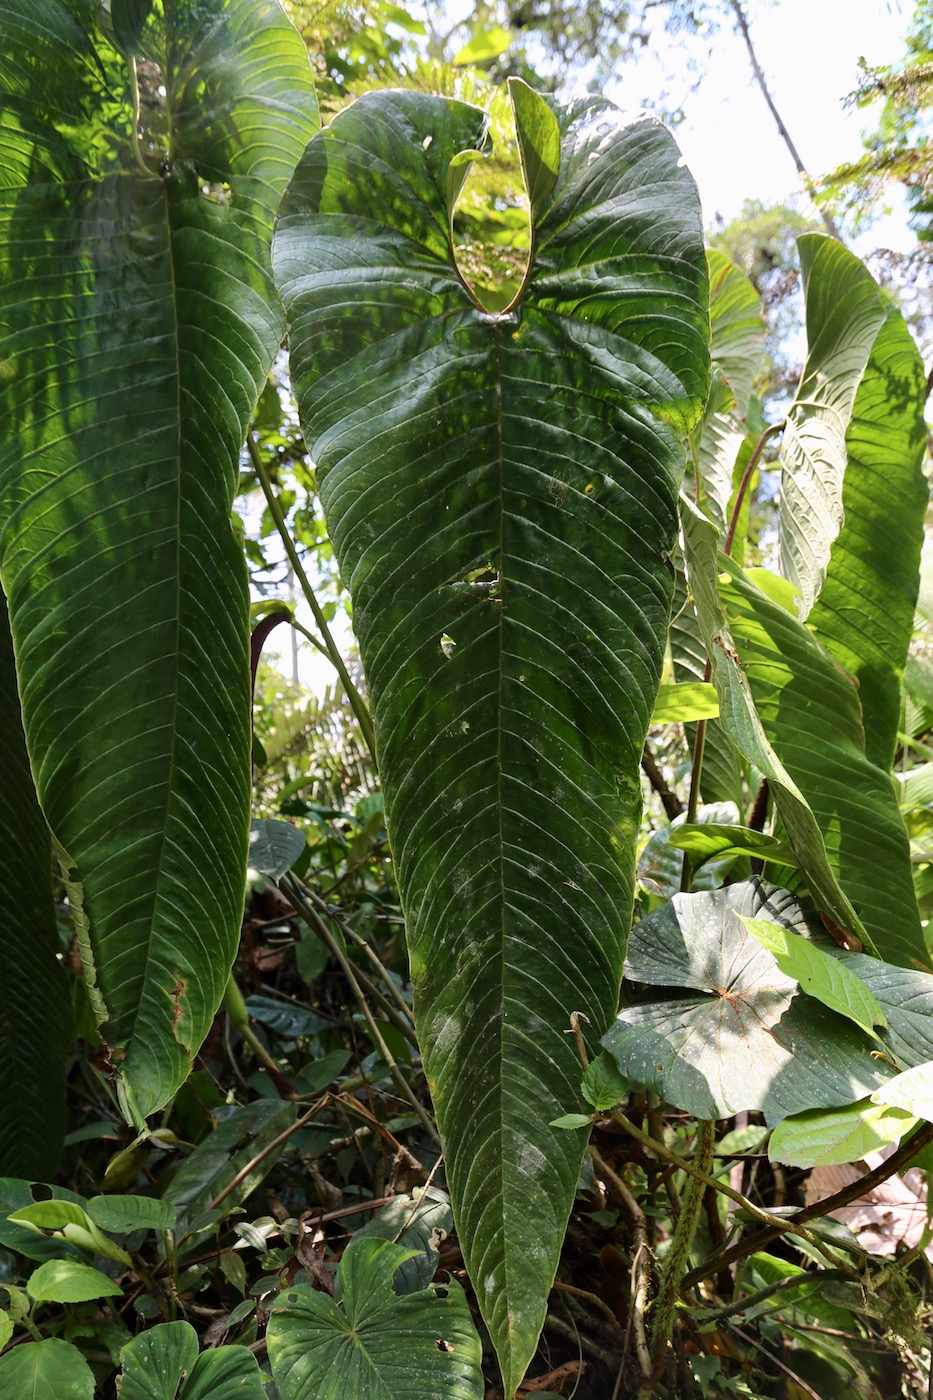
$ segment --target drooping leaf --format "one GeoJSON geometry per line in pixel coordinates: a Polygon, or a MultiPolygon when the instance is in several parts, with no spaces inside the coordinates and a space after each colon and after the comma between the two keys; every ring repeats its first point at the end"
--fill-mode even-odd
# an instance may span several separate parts
{"type": "Polygon", "coordinates": [[[883,323],[875,339],[857,391],[845,441],[848,459],[842,488],[843,525],[832,546],[825,582],[807,623],[832,654],[858,680],[867,755],[878,767],[888,770],[893,761],[897,733],[900,683],[911,638],[919,581],[919,564],[929,492],[922,465],[926,439],[924,366],[907,326],[897,309],[887,303],[883,323]]]}
{"type": "Polygon", "coordinates": [[[925,1061],[904,1071],[887,1082],[871,1096],[873,1102],[901,1109],[918,1118],[933,1122],[933,1062],[925,1061]]]}
{"type": "Polygon", "coordinates": [[[872,1042],[849,1022],[800,992],[796,982],[780,970],[773,956],[754,939],[737,916],[745,915],[808,928],[808,917],[789,893],[751,881],[706,893],[682,895],[636,924],[630,940],[625,973],[631,980],[666,989],[665,995],[624,1007],[603,1040],[624,1075],[682,1109],[702,1118],[725,1117],[742,1110],[761,1110],[773,1121],[814,1106],[848,1104],[872,1092],[888,1075],[871,1054],[872,1042]]]}
{"type": "Polygon", "coordinates": [[[248,862],[249,868],[272,879],[279,879],[290,869],[305,851],[307,843],[303,832],[289,822],[269,819],[253,821],[251,825],[248,862]]]}
{"type": "Polygon", "coordinates": [[[31,1400],[94,1400],[95,1390],[94,1374],[80,1351],[69,1343],[55,1337],[37,1343],[31,1342],[20,1344],[0,1357],[0,1394],[19,1397],[27,1397],[31,1400]]]}
{"type": "Polygon", "coordinates": [[[785,1118],[772,1133],[768,1148],[770,1160],[805,1168],[858,1161],[869,1152],[898,1141],[918,1120],[903,1109],[865,1099],[839,1108],[810,1110],[785,1118]]]}
{"type": "Polygon", "coordinates": [[[770,920],[743,916],[742,920],[748,930],[774,957],[779,969],[798,983],[803,990],[839,1014],[846,1017],[868,1033],[873,1034],[875,1025],[886,1025],[884,1012],[869,989],[846,964],[836,959],[805,938],[770,920]]]}
{"type": "Polygon", "coordinates": [[[303,1286],[283,1291],[268,1323],[267,1342],[274,1380],[283,1400],[345,1400],[349,1396],[365,1396],[367,1400],[424,1400],[428,1396],[443,1396],[445,1400],[481,1400],[485,1390],[481,1367],[481,1347],[462,1289],[453,1279],[445,1285],[399,1296],[392,1291],[392,1277],[411,1252],[388,1240],[353,1237],[339,1265],[335,1298],[303,1286]]]}
{"type": "Polygon", "coordinates": [[[691,436],[694,457],[702,482],[704,508],[722,533],[726,526],[736,460],[747,432],[746,416],[756,375],[763,357],[764,331],[759,294],[746,276],[717,250],[707,250],[710,284],[711,352],[713,367],[713,381],[703,418],[691,436]]]}
{"type": "Polygon", "coordinates": [[[0,591],[0,752],[3,756],[0,784],[0,988],[0,1174],[51,1180],[57,1170],[65,1128],[65,1061],[72,1042],[72,1017],[66,976],[57,956],[60,950],[52,892],[52,853],[48,830],[38,805],[25,745],[6,602],[0,591]]]}
{"type": "Polygon", "coordinates": [[[686,852],[691,856],[694,868],[699,868],[707,861],[743,855],[792,867],[797,863],[792,849],[783,841],[766,833],[736,825],[732,826],[710,822],[706,824],[672,826],[668,839],[670,845],[686,852]]]}
{"type": "MultiPolygon", "coordinates": [[[[25,1257],[40,1262],[53,1257],[80,1257],[77,1247],[58,1238],[48,1238],[34,1229],[9,1219],[17,1210],[36,1204],[33,1185],[29,1180],[13,1178],[0,1178],[0,1245],[25,1257]]],[[[76,1204],[82,1204],[82,1198],[62,1188],[52,1187],[53,1198],[69,1198],[76,1204]]]]}
{"type": "Polygon", "coordinates": [[[887,314],[879,289],[864,265],[838,241],[823,235],[807,235],[797,240],[806,299],[808,356],[793,404],[787,412],[781,450],[782,478],[779,525],[781,572],[800,589],[802,619],[807,617],[823,585],[832,546],[843,522],[843,490],[847,459],[846,436],[858,389],[876,338],[887,314]]]}
{"type": "Polygon", "coordinates": [[[124,1346],[121,1353],[121,1372],[118,1384],[119,1400],[265,1400],[266,1392],[256,1359],[247,1348],[237,1345],[224,1346],[198,1353],[198,1337],[193,1327],[185,1321],[176,1321],[149,1328],[124,1346]]]}
{"type": "Polygon", "coordinates": [[[65,1259],[53,1259],[47,1261],[34,1270],[27,1281],[27,1293],[37,1303],[47,1302],[70,1303],[89,1301],[109,1297],[121,1296],[122,1288],[99,1270],[75,1260],[65,1259]]]}
{"type": "Polygon", "coordinates": [[[52,1199],[22,1206],[7,1217],[11,1223],[66,1241],[127,1266],[132,1262],[128,1253],[105,1236],[88,1214],[85,1206],[76,1200],[52,1199]]]}
{"type": "MultiPolygon", "coordinates": [[[[682,813],[667,826],[656,829],[645,845],[638,862],[638,877],[643,888],[670,898],[681,889],[684,865],[683,847],[680,837],[686,826],[686,813],[682,813]]],[[[698,807],[694,831],[709,824],[716,831],[728,830],[730,822],[737,819],[738,814],[734,804],[718,803],[698,807]]],[[[727,869],[727,855],[721,861],[707,865],[700,863],[692,887],[701,890],[714,888],[721,883],[727,869]]],[[[736,825],[733,829],[738,833],[741,829],[736,825]]]]}
{"type": "Polygon", "coordinates": [[[769,782],[785,829],[814,900],[835,922],[872,944],[887,958],[923,966],[927,957],[913,892],[906,835],[888,777],[865,758],[856,687],[804,626],[743,579],[733,563],[718,554],[714,527],[682,496],[681,515],[689,577],[720,700],[721,722],[738,748],[769,782]],[[728,588],[720,586],[720,567],[728,572],[728,588]]]}
{"type": "MultiPolygon", "coordinates": [[[[820,823],[829,862],[877,952],[887,960],[914,966],[930,966],[914,890],[907,834],[887,770],[874,765],[866,756],[858,689],[807,628],[748,581],[730,562],[719,587],[737,660],[751,692],[763,730],[820,823]]],[[[778,795],[777,800],[802,867],[810,875],[778,795]]]]}
{"type": "Polygon", "coordinates": [[[249,804],[249,699],[246,575],[229,517],[244,430],[283,333],[267,263],[272,217],[279,196],[316,121],[309,65],[301,41],[274,0],[216,0],[166,6],[139,32],[140,6],[117,6],[121,33],[140,34],[151,82],[137,145],[128,63],[96,25],[97,8],[50,0],[1,0],[0,93],[6,178],[0,197],[0,414],[6,426],[0,456],[0,574],[9,600],[27,740],[39,794],[67,879],[93,1004],[114,1061],[125,1113],[138,1124],[168,1099],[185,1077],[223,993],[241,922],[249,804]]]}
{"type": "MultiPolygon", "coordinates": [[[[483,143],[483,114],[457,103],[400,92],[363,97],[311,144],[282,206],[275,244],[276,275],[290,315],[293,379],[334,547],[354,600],[354,620],[373,704],[387,819],[405,907],[419,1038],[441,1128],[459,1238],[512,1395],[534,1350],[578,1177],[584,1138],[548,1130],[552,1118],[579,1104],[579,1068],[565,1032],[571,1010],[583,1010],[597,1035],[614,1011],[632,895],[631,869],[640,808],[639,762],[659,673],[670,599],[674,488],[684,468],[681,435],[696,420],[706,387],[705,276],[694,189],[666,132],[652,121],[623,122],[610,105],[594,98],[554,111],[561,136],[560,174],[536,213],[530,271],[511,311],[493,316],[472,301],[452,259],[446,198],[450,162],[483,143]]],[[[527,178],[539,189],[550,125],[520,87],[515,108],[527,178]]]]}

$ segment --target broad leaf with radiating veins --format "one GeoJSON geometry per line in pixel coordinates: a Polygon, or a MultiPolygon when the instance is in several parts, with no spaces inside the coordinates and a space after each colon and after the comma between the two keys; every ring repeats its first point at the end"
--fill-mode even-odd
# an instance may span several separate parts
{"type": "Polygon", "coordinates": [[[681,895],[635,925],[629,946],[625,975],[631,980],[667,990],[624,1007],[604,1039],[624,1075],[683,1110],[702,1118],[721,1118],[746,1110],[763,1111],[771,1121],[815,1106],[845,1105],[866,1096],[891,1074],[872,1056],[872,1041],[852,1024],[800,991],[797,982],[780,970],[773,956],[743,927],[742,915],[809,928],[813,922],[788,893],[753,880],[708,893],[681,895]]]}
{"type": "Polygon", "coordinates": [[[66,876],[91,998],[114,1068],[125,1114],[137,1124],[167,1101],[184,1079],[223,994],[241,922],[249,814],[249,692],[246,570],[230,515],[244,430],[284,333],[268,267],[273,211],[317,119],[307,53],[276,0],[184,0],[152,7],[130,0],[112,6],[116,42],[142,57],[137,123],[131,62],[110,43],[101,7],[56,0],[0,0],[0,149],[4,172],[0,219],[0,573],[10,606],[27,742],[39,795],[66,876]]]}
{"type": "Polygon", "coordinates": [[[419,1039],[445,1145],[447,1174],[462,1248],[512,1396],[534,1351],[578,1177],[585,1137],[547,1128],[552,1119],[579,1107],[579,1066],[566,1031],[571,1011],[584,1012],[596,1037],[614,1013],[632,899],[632,867],[641,809],[639,762],[659,677],[670,606],[676,494],[684,469],[683,437],[699,418],[708,380],[706,273],[695,188],[668,133],[652,119],[628,119],[595,97],[554,109],[519,83],[512,93],[533,223],[530,267],[514,305],[498,315],[482,309],[461,279],[450,247],[452,204],[468,168],[462,154],[484,147],[486,120],[474,107],[414,93],[369,94],[337,117],[307,152],[280,210],[273,261],[290,320],[293,383],[341,573],[352,593],[355,625],[373,704],[388,826],[405,908],[419,1039]]]}
{"type": "Polygon", "coordinates": [[[485,1390],[481,1366],[481,1347],[462,1288],[455,1281],[398,1295],[393,1290],[393,1275],[416,1251],[387,1239],[354,1236],[344,1253],[338,1271],[334,1297],[304,1286],[283,1290],[272,1313],[266,1335],[274,1380],[283,1400],[346,1400],[352,1396],[367,1400],[423,1400],[434,1396],[449,1400],[480,1400],[485,1390]]]}

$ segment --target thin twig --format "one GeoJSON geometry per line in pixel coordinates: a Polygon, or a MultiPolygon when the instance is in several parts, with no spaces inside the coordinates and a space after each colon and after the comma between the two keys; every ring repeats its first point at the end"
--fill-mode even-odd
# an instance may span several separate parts
{"type": "Polygon", "coordinates": [[[324,644],[327,656],[337,672],[358,722],[365,742],[375,763],[375,739],[371,715],[364,700],[351,678],[339,649],[336,645],[291,537],[281,505],[276,495],[261,455],[251,433],[247,433],[246,446],[273,520],[281,537],[286,553],[308,603],[324,644]]]}
{"type": "Polygon", "coordinates": [[[213,1211],[237,1188],[264,1159],[279,1149],[298,1131],[320,1113],[331,1096],[325,1095],[314,1103],[307,1111],[285,1130],[258,1151],[206,1207],[207,1212],[213,1211]]]}
{"type": "MultiPolygon", "coordinates": [[[[370,1034],[402,1096],[411,1104],[432,1141],[440,1147],[440,1137],[434,1124],[401,1072],[380,1031],[365,997],[354,969],[339,944],[326,929],[322,929],[322,935],[340,966],[366,1021],[370,1034]]],[[[280,883],[287,896],[313,926],[314,912],[308,905],[294,881],[287,877],[280,883]]]]}
{"type": "Polygon", "coordinates": [[[787,1233],[805,1234],[801,1228],[809,1221],[830,1214],[870,1191],[897,1173],[933,1140],[933,1123],[924,1123],[889,1158],[874,1169],[829,1197],[817,1201],[788,1217],[776,1220],[766,1228],[744,1239],[717,1257],[694,1269],[684,1279],[684,1287],[692,1287],[720,1269],[764,1248],[776,1239],[787,1233]]]}
{"type": "Polygon", "coordinates": [[[828,233],[838,241],[842,242],[840,233],[830,214],[817,203],[815,184],[806,167],[773,100],[751,39],[746,17],[740,0],[729,0],[742,38],[745,44],[754,76],[777,127],[779,135],[784,143],[828,233]]]}
{"type": "Polygon", "coordinates": [[[644,1380],[651,1380],[651,1355],[648,1343],[645,1316],[647,1309],[651,1275],[652,1259],[648,1244],[646,1217],[637,1201],[623,1180],[605,1160],[591,1143],[588,1149],[595,1169],[610,1187],[630,1220],[634,1245],[629,1320],[616,1387],[618,1393],[628,1351],[629,1329],[633,1332],[640,1371],[644,1380]]]}
{"type": "MultiPolygon", "coordinates": [[[[656,1155],[675,1164],[683,1172],[731,1199],[755,1218],[770,1227],[774,1232],[769,1238],[775,1238],[787,1232],[797,1233],[826,1258],[832,1267],[840,1267],[839,1262],[821,1241],[811,1232],[801,1227],[797,1216],[792,1224],[774,1216],[722,1181],[711,1176],[637,1128],[621,1112],[613,1111],[608,1116],[627,1133],[656,1155]]],[[[704,1267],[701,1277],[707,1277],[730,1260],[731,1250],[704,1267]]],[[[683,1279],[682,1289],[686,1290],[695,1283],[698,1270],[694,1270],[683,1279]]],[[[849,1277],[859,1279],[855,1269],[849,1269],[849,1277]]],[[[761,1231],[762,1237],[769,1232],[761,1231]]]]}

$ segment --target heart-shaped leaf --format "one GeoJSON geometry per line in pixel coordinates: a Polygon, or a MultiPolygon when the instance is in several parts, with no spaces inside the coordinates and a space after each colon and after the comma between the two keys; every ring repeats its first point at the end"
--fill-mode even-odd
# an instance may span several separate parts
{"type": "Polygon", "coordinates": [[[761,1110],[773,1121],[814,1106],[848,1104],[871,1093],[888,1075],[872,1056],[870,1042],[850,1023],[802,993],[740,921],[742,915],[807,926],[807,914],[788,893],[751,881],[712,892],[678,896],[633,928],[625,971],[631,980],[668,989],[665,997],[624,1007],[604,1039],[624,1075],[699,1118],[720,1118],[742,1110],[761,1110]],[[683,997],[684,988],[694,988],[699,995],[683,997]]]}
{"type": "Polygon", "coordinates": [[[19,1397],[27,1397],[31,1400],[94,1400],[95,1388],[94,1374],[79,1350],[73,1345],[53,1337],[35,1344],[28,1342],[15,1347],[0,1358],[0,1394],[19,1397]]]}
{"type": "Polygon", "coordinates": [[[304,1286],[285,1290],[271,1316],[266,1336],[274,1380],[283,1400],[346,1400],[351,1395],[373,1400],[425,1400],[425,1396],[442,1395],[445,1400],[480,1400],[484,1393],[480,1343],[461,1287],[455,1282],[399,1296],[392,1291],[393,1275],[413,1252],[388,1240],[353,1237],[339,1266],[334,1299],[304,1286]]]}

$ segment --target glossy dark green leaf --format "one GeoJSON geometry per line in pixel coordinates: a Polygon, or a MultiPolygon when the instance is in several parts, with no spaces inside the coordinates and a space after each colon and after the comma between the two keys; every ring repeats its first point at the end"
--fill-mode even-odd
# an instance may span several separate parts
{"type": "Polygon", "coordinates": [[[873,1042],[852,1024],[801,992],[796,982],[779,970],[775,958],[754,939],[737,916],[748,915],[808,929],[808,917],[790,894],[753,880],[708,893],[681,895],[634,926],[629,948],[625,975],[634,981],[665,989],[664,997],[651,996],[623,1008],[604,1040],[624,1075],[682,1109],[702,1118],[721,1118],[743,1110],[761,1110],[773,1121],[815,1106],[847,1105],[869,1094],[890,1075],[871,1054],[873,1042]]]}
{"type": "Polygon", "coordinates": [[[801,595],[801,617],[807,617],[823,585],[832,545],[841,528],[847,457],[846,436],[858,389],[876,338],[887,316],[880,290],[862,263],[837,240],[821,235],[807,235],[798,244],[806,301],[808,356],[795,398],[787,414],[781,449],[782,479],[779,523],[781,572],[797,586],[801,595]]]}
{"type": "Polygon", "coordinates": [[[526,174],[539,198],[529,273],[511,311],[493,316],[473,302],[452,259],[447,198],[451,163],[484,143],[485,117],[474,108],[414,93],[368,95],[341,114],[309,147],[280,212],[273,260],[290,319],[293,380],[341,574],[347,582],[373,706],[388,825],[405,908],[419,1038],[442,1133],[459,1239],[512,1396],[535,1349],[578,1176],[585,1139],[547,1128],[554,1116],[579,1106],[579,1065],[565,1032],[571,1011],[583,1011],[597,1036],[614,1012],[632,899],[632,867],[640,813],[639,761],[659,676],[670,605],[675,492],[685,464],[682,437],[698,419],[708,378],[706,276],[695,189],[668,134],[652,120],[624,121],[612,105],[593,98],[553,111],[561,137],[560,170],[547,197],[551,126],[537,98],[518,87],[515,107],[526,174]]]}
{"type": "Polygon", "coordinates": [[[447,1400],[481,1400],[485,1390],[481,1367],[481,1347],[462,1288],[453,1280],[444,1285],[398,1296],[392,1289],[393,1276],[410,1251],[388,1240],[355,1237],[350,1241],[341,1261],[334,1298],[303,1286],[284,1290],[269,1320],[267,1339],[274,1380],[283,1400],[346,1400],[350,1396],[368,1400],[423,1400],[432,1395],[447,1400]]]}
{"type": "Polygon", "coordinates": [[[198,1352],[198,1337],[193,1327],[184,1320],[160,1324],[145,1331],[128,1343],[121,1352],[121,1372],[118,1384],[119,1400],[266,1400],[266,1393],[256,1359],[246,1347],[233,1345],[198,1352]]]}
{"type": "Polygon", "coordinates": [[[66,976],[59,958],[61,949],[52,894],[52,849],[47,826],[39,808],[25,745],[6,602],[0,591],[0,772],[0,1012],[0,1174],[51,1180],[57,1170],[65,1129],[65,1060],[72,1043],[72,1016],[66,976]]]}
{"type": "Polygon", "coordinates": [[[929,490],[922,466],[927,432],[924,416],[926,392],[924,364],[902,317],[894,307],[886,303],[884,321],[876,337],[855,398],[845,440],[847,459],[842,495],[843,524],[832,546],[825,582],[807,623],[827,648],[858,681],[867,757],[886,770],[893,762],[898,722],[900,684],[911,638],[919,583],[919,565],[929,490]]]}
{"type": "MultiPolygon", "coordinates": [[[[27,741],[40,800],[66,873],[93,1005],[114,1062],[125,1114],[136,1123],[165,1103],[185,1077],[223,994],[240,926],[249,814],[249,696],[246,571],[229,516],[244,430],[284,331],[267,264],[273,210],[304,144],[317,125],[309,65],[301,42],[275,0],[201,0],[160,6],[142,35],[147,65],[137,143],[129,65],[94,22],[99,7],[54,0],[0,0],[0,90],[4,173],[0,209],[0,415],[6,427],[0,452],[0,574],[10,605],[27,741]]],[[[136,34],[141,8],[127,3],[117,12],[136,34]]]]}
{"type": "Polygon", "coordinates": [[[864,939],[878,939],[878,951],[892,959],[924,966],[926,954],[912,885],[906,836],[888,776],[867,761],[855,684],[806,628],[744,579],[734,565],[718,553],[715,527],[682,497],[681,514],[689,578],[720,701],[721,722],[738,749],[769,782],[788,838],[815,901],[835,922],[864,939]],[[729,582],[728,590],[720,587],[720,568],[729,582]],[[738,641],[732,630],[742,621],[738,641]],[[728,595],[730,617],[723,605],[728,595]]]}
{"type": "MultiPolygon", "coordinates": [[[[728,582],[724,574],[720,589],[735,654],[766,735],[819,822],[829,862],[878,954],[888,961],[923,967],[930,964],[915,896],[907,835],[887,770],[872,763],[865,755],[865,738],[857,686],[803,624],[765,596],[730,564],[728,582]]],[[[811,873],[788,825],[788,831],[804,872],[811,873]]],[[[780,792],[775,797],[787,825],[780,792]]]]}

